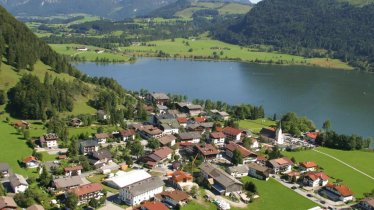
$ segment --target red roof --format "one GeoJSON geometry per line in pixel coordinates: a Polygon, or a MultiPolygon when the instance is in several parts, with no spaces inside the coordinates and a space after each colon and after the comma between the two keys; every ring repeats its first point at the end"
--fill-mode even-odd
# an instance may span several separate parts
{"type": "Polygon", "coordinates": [[[187,123],[188,119],[185,117],[181,117],[177,118],[178,123],[187,123]]]}
{"type": "Polygon", "coordinates": [[[151,201],[147,201],[143,203],[142,206],[144,208],[148,210],[169,210],[168,207],[166,207],[163,203],[154,201],[150,202],[151,201]]]}
{"type": "Polygon", "coordinates": [[[242,146],[232,142],[226,145],[226,149],[232,152],[233,152],[237,149],[239,150],[243,157],[246,157],[250,155],[251,154],[253,153],[251,151],[247,149],[242,146]]]}
{"type": "Polygon", "coordinates": [[[32,156],[27,156],[29,157],[24,158],[23,163],[25,163],[25,164],[30,162],[33,161],[37,161],[36,157],[32,156]]]}
{"type": "Polygon", "coordinates": [[[309,168],[316,168],[318,166],[315,162],[311,162],[307,161],[308,162],[301,162],[300,165],[301,166],[308,169],[309,168]]]}
{"type": "Polygon", "coordinates": [[[166,158],[169,155],[174,151],[168,147],[164,146],[166,147],[157,148],[159,149],[154,150],[153,154],[154,154],[161,158],[162,159],[166,158]]]}
{"type": "Polygon", "coordinates": [[[220,151],[215,148],[212,144],[207,144],[203,145],[201,144],[197,144],[196,147],[200,152],[202,154],[205,156],[212,155],[216,155],[220,153],[220,151]]]}
{"type": "Polygon", "coordinates": [[[312,139],[316,139],[318,137],[319,133],[317,132],[310,132],[306,134],[307,136],[308,137],[312,139]]]}
{"type": "Polygon", "coordinates": [[[66,172],[73,171],[81,170],[84,168],[80,165],[76,166],[73,166],[64,168],[65,173],[66,172]]]}
{"type": "Polygon", "coordinates": [[[89,183],[91,184],[84,185],[70,190],[70,191],[78,196],[80,196],[96,192],[104,190],[101,184],[97,183],[89,183]]]}
{"type": "Polygon", "coordinates": [[[226,138],[225,134],[222,132],[212,132],[210,135],[211,138],[215,139],[226,138]]]}
{"type": "Polygon", "coordinates": [[[321,179],[325,181],[329,179],[329,175],[328,177],[324,172],[310,172],[306,174],[306,178],[307,177],[314,181],[318,179],[321,179]]]}
{"type": "Polygon", "coordinates": [[[300,176],[300,172],[294,171],[291,172],[287,174],[287,175],[291,177],[296,177],[300,176]]]}
{"type": "Polygon", "coordinates": [[[192,175],[186,172],[182,171],[177,171],[173,173],[172,178],[175,182],[180,182],[186,180],[192,181],[193,178],[192,175]]]}
{"type": "Polygon", "coordinates": [[[124,130],[120,131],[121,136],[124,137],[129,137],[135,135],[135,131],[131,129],[126,129],[128,130],[124,130]]]}
{"type": "Polygon", "coordinates": [[[206,118],[204,117],[194,117],[194,121],[198,123],[201,123],[206,121],[206,118]]]}
{"type": "Polygon", "coordinates": [[[344,185],[340,185],[332,184],[328,183],[326,187],[328,187],[334,189],[338,192],[340,193],[340,195],[345,197],[352,196],[353,194],[353,192],[348,187],[344,185]]]}
{"type": "Polygon", "coordinates": [[[226,127],[224,128],[223,129],[223,133],[236,136],[237,135],[241,134],[242,131],[239,129],[230,127],[226,127]]]}

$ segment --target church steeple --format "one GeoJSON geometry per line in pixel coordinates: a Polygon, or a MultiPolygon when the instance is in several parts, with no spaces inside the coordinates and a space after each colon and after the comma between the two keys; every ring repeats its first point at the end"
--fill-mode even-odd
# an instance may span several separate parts
{"type": "Polygon", "coordinates": [[[280,120],[279,126],[276,131],[276,143],[279,144],[284,144],[284,136],[282,132],[282,127],[281,129],[282,125],[281,127],[281,122],[280,120]]]}

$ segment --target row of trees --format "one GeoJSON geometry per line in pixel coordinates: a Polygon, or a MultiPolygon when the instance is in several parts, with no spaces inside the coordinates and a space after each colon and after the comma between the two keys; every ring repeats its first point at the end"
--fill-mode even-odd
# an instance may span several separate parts
{"type": "Polygon", "coordinates": [[[319,145],[331,148],[343,150],[357,150],[369,148],[372,140],[371,138],[363,138],[362,136],[352,135],[337,134],[335,131],[326,131],[321,135],[319,135],[315,142],[319,145]]]}

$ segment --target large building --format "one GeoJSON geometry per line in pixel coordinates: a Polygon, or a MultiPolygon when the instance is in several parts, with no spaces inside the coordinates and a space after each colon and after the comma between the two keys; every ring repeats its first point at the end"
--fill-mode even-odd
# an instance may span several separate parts
{"type": "Polygon", "coordinates": [[[116,189],[120,189],[132,184],[146,179],[151,177],[151,175],[144,170],[131,170],[133,171],[126,172],[120,171],[116,173],[114,177],[106,179],[104,182],[109,186],[116,189]]]}
{"type": "Polygon", "coordinates": [[[121,189],[119,193],[119,199],[131,206],[137,205],[144,201],[150,200],[152,198],[157,194],[161,193],[163,190],[164,182],[158,177],[151,177],[144,180],[137,182],[136,182],[121,189]]]}
{"type": "Polygon", "coordinates": [[[22,175],[16,174],[14,174],[10,176],[9,179],[11,187],[12,188],[14,193],[22,193],[26,191],[28,189],[29,185],[26,180],[22,175]]]}
{"type": "Polygon", "coordinates": [[[46,134],[40,137],[40,143],[41,147],[47,148],[49,149],[53,149],[58,148],[58,144],[59,136],[58,138],[57,134],[53,133],[48,133],[50,134],[46,134]]]}
{"type": "Polygon", "coordinates": [[[92,183],[84,185],[74,188],[68,191],[74,193],[78,198],[78,205],[84,204],[88,203],[91,199],[100,199],[103,195],[102,190],[103,192],[103,188],[101,184],[97,183],[92,183]]]}
{"type": "Polygon", "coordinates": [[[352,201],[353,199],[353,193],[351,190],[351,189],[344,185],[332,184],[328,183],[323,189],[321,192],[320,190],[321,194],[322,194],[327,197],[331,200],[336,201],[341,201],[345,202],[352,201]]]}

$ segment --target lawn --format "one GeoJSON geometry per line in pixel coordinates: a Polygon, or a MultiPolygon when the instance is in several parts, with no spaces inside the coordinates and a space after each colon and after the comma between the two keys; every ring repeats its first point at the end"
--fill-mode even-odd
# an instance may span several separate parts
{"type": "Polygon", "coordinates": [[[120,191],[119,190],[109,187],[103,184],[102,183],[103,179],[105,179],[106,175],[98,174],[94,174],[96,175],[89,176],[85,178],[92,183],[100,183],[103,187],[106,190],[115,194],[116,194],[120,191]]]}
{"type": "Polygon", "coordinates": [[[260,198],[256,199],[253,203],[250,203],[247,209],[253,210],[276,209],[284,209],[303,210],[311,208],[317,206],[317,204],[301,196],[292,190],[285,187],[276,181],[272,179],[266,181],[255,179],[247,176],[242,178],[242,182],[244,183],[248,181],[252,181],[256,185],[260,198]]]}
{"type": "Polygon", "coordinates": [[[285,65],[308,65],[319,66],[328,68],[353,69],[347,64],[336,59],[314,58],[310,59],[299,56],[284,54],[276,52],[271,52],[259,51],[259,49],[243,47],[205,38],[191,39],[185,39],[180,38],[173,40],[167,40],[151,41],[145,46],[139,46],[135,45],[127,47],[123,47],[120,49],[130,56],[134,55],[148,57],[157,56],[159,51],[167,52],[171,57],[182,58],[192,58],[195,56],[208,57],[214,54],[218,55],[220,59],[226,60],[233,59],[242,61],[263,63],[268,62],[277,63],[285,65]]]}
{"type": "MultiPolygon", "coordinates": [[[[354,170],[339,162],[329,157],[311,150],[295,152],[283,152],[283,154],[289,157],[294,157],[297,162],[306,161],[314,161],[331,177],[330,181],[334,183],[334,179],[339,179],[343,180],[343,184],[345,184],[351,188],[355,196],[359,198],[363,196],[363,193],[371,191],[374,187],[374,180],[371,179],[354,170]]],[[[373,170],[374,154],[366,152],[356,151],[352,151],[346,152],[323,148],[318,148],[318,149],[331,155],[335,156],[341,160],[346,162],[371,175],[373,174],[373,170]]]]}
{"type": "Polygon", "coordinates": [[[217,206],[212,203],[208,202],[204,202],[204,204],[201,204],[195,201],[192,201],[190,202],[186,205],[181,208],[181,210],[216,210],[217,208],[217,206]]]}
{"type": "Polygon", "coordinates": [[[271,126],[276,125],[276,122],[268,119],[259,119],[255,120],[240,120],[239,123],[239,127],[245,129],[249,129],[253,132],[255,133],[259,133],[262,128],[271,126]]]}

